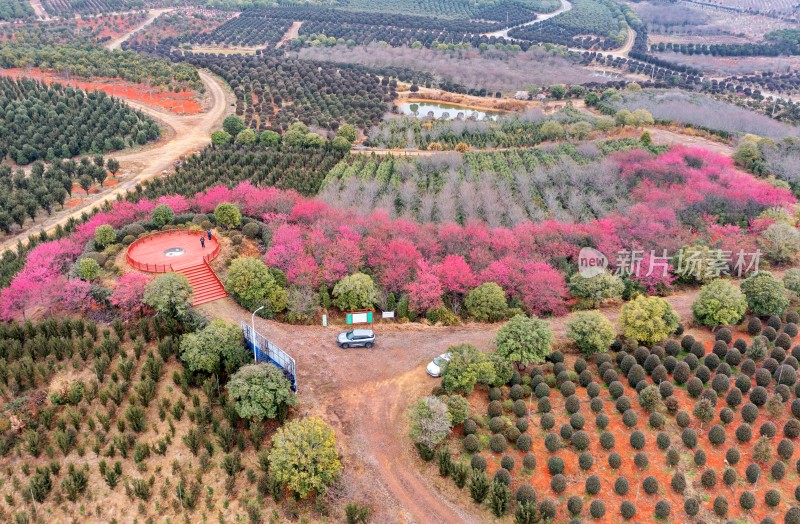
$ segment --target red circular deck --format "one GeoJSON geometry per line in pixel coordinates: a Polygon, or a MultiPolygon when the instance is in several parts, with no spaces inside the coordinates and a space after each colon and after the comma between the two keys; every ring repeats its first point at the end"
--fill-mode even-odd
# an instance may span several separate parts
{"type": "Polygon", "coordinates": [[[176,229],[156,232],[136,240],[128,247],[127,260],[130,265],[137,269],[148,272],[162,273],[176,271],[181,268],[197,265],[212,260],[219,254],[220,246],[214,234],[211,239],[207,238],[205,231],[190,231],[183,229],[176,229]],[[201,246],[200,237],[205,237],[205,247],[201,246]]]}

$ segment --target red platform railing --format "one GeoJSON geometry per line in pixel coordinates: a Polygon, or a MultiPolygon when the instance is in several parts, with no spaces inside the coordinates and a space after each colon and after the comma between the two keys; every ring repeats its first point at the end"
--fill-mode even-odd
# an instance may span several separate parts
{"type": "MultiPolygon", "coordinates": [[[[140,246],[156,239],[160,237],[177,233],[184,234],[191,234],[190,230],[173,228],[165,230],[155,231],[134,241],[128,248],[126,256],[128,264],[136,269],[148,272],[161,273],[174,272],[172,264],[157,264],[145,263],[138,261],[131,257],[131,252],[135,250],[136,246],[140,246]]],[[[212,252],[203,256],[203,261],[207,263],[214,259],[219,253],[221,249],[220,245],[218,241],[212,252]]]]}

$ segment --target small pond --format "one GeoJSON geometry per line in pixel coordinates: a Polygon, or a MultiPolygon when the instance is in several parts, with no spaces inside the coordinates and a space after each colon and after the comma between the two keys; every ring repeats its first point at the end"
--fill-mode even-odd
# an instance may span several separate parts
{"type": "Polygon", "coordinates": [[[414,116],[418,118],[430,118],[447,120],[460,119],[469,119],[482,120],[487,119],[496,120],[499,112],[477,110],[460,105],[438,102],[407,102],[398,105],[398,109],[401,114],[414,116]]]}

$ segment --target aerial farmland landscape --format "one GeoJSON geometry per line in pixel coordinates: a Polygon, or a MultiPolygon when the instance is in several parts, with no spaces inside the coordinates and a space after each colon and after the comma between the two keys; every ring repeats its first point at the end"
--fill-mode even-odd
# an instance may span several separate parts
{"type": "Polygon", "coordinates": [[[491,524],[592,523],[800,524],[800,2],[784,0],[0,0],[0,523],[202,523],[491,524]]]}

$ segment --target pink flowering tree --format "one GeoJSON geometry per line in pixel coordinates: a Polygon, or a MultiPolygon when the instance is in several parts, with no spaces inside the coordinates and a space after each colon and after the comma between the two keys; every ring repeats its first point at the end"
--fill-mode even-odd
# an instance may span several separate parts
{"type": "Polygon", "coordinates": [[[129,318],[134,317],[144,311],[145,306],[142,301],[146,285],[152,280],[152,277],[143,273],[133,272],[124,275],[120,278],[110,297],[110,303],[119,310],[120,314],[129,318]]]}
{"type": "Polygon", "coordinates": [[[423,314],[430,309],[438,307],[442,305],[442,300],[443,288],[439,278],[433,270],[428,262],[420,258],[416,264],[416,275],[413,281],[409,283],[407,287],[409,303],[410,308],[419,313],[423,314]]]}
{"type": "Polygon", "coordinates": [[[91,283],[80,279],[70,279],[63,283],[61,290],[60,303],[61,307],[68,311],[79,313],[83,313],[90,310],[96,304],[91,294],[91,283]]]}
{"type": "Polygon", "coordinates": [[[441,288],[447,296],[448,302],[452,309],[457,312],[464,297],[470,290],[476,286],[476,278],[473,273],[472,269],[463,257],[459,255],[447,255],[442,261],[433,268],[441,283],[441,288]]]}

